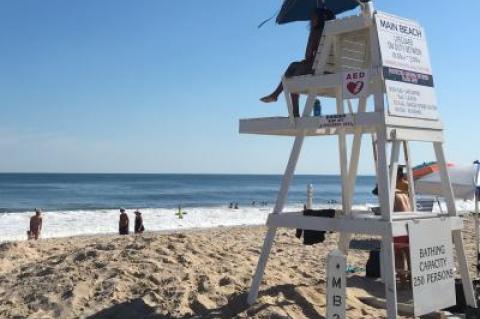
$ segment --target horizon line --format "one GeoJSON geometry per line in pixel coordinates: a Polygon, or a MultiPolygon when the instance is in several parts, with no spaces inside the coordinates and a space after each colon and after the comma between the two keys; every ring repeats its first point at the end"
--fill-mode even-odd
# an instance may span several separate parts
{"type": "MultiPolygon", "coordinates": [[[[37,174],[35,175],[45,174],[56,175],[54,174],[75,175],[229,175],[236,176],[234,175],[259,176],[282,176],[285,174],[279,173],[223,173],[196,172],[198,173],[190,172],[173,172],[169,173],[163,172],[27,172],[13,171],[11,172],[0,172],[1,175],[14,174],[37,174]]],[[[322,174],[302,173],[298,173],[293,176],[342,176],[339,174],[322,174]]],[[[357,176],[374,177],[377,175],[371,174],[358,174],[357,176]]]]}

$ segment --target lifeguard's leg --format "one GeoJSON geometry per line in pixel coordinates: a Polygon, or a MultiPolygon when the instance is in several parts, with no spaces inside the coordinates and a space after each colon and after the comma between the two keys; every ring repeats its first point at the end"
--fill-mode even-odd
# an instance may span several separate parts
{"type": "Polygon", "coordinates": [[[283,91],[283,84],[284,83],[280,82],[276,89],[270,94],[260,99],[262,102],[267,103],[275,102],[277,101],[279,96],[283,91]]]}
{"type": "Polygon", "coordinates": [[[294,117],[299,117],[299,95],[297,94],[291,94],[291,99],[292,103],[293,113],[294,117]]]}

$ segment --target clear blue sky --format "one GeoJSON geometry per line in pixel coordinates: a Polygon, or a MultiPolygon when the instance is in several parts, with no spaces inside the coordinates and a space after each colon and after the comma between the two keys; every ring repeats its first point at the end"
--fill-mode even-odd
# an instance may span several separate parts
{"type": "MultiPolygon", "coordinates": [[[[138,172],[191,173],[282,173],[290,151],[292,139],[278,137],[242,136],[238,134],[238,118],[285,115],[284,103],[264,105],[257,100],[275,86],[288,62],[302,58],[308,30],[304,22],[280,26],[270,23],[257,30],[258,23],[272,15],[280,5],[280,0],[245,0],[241,1],[93,0],[72,1],[56,0],[0,0],[0,172],[138,172]]],[[[479,64],[480,48],[477,24],[480,7],[479,0],[449,1],[378,0],[375,4],[377,9],[417,20],[426,28],[441,114],[447,129],[446,147],[448,160],[466,164],[480,157],[479,148],[475,134],[480,113],[478,102],[480,69],[479,64]]],[[[337,150],[334,138],[307,140],[298,171],[302,173],[338,173],[337,150]]],[[[431,146],[419,144],[415,149],[414,161],[432,160],[431,146]]],[[[359,169],[364,174],[372,173],[370,151],[366,150],[359,169]]]]}

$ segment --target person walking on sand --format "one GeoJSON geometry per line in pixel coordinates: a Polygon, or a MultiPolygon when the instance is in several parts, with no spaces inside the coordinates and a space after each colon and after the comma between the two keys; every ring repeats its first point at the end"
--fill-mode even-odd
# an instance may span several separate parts
{"type": "Polygon", "coordinates": [[[128,235],[129,233],[129,219],[127,214],[126,213],[124,208],[120,208],[119,228],[119,234],[122,235],[128,235]]]}
{"type": "Polygon", "coordinates": [[[38,240],[40,236],[42,228],[42,224],[43,222],[41,214],[43,212],[39,209],[35,209],[35,215],[30,218],[30,227],[29,231],[27,231],[28,238],[29,240],[33,239],[38,240]]]}
{"type": "Polygon", "coordinates": [[[135,216],[134,233],[136,234],[140,234],[144,232],[143,219],[142,215],[140,211],[136,210],[135,212],[136,218],[135,216]]]}

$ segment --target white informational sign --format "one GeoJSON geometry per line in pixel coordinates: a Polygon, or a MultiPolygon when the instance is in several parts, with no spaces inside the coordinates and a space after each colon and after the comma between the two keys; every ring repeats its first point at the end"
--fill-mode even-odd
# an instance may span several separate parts
{"type": "Polygon", "coordinates": [[[385,80],[387,97],[390,115],[399,116],[432,119],[438,119],[437,105],[435,91],[433,87],[414,85],[402,82],[393,81],[389,80],[385,80]]]}
{"type": "Polygon", "coordinates": [[[432,73],[425,32],[423,28],[416,22],[383,13],[376,13],[376,21],[381,51],[383,66],[403,70],[411,71],[416,73],[427,74],[431,75],[432,73]]]}
{"type": "Polygon", "coordinates": [[[369,94],[369,74],[367,70],[356,70],[358,71],[343,72],[343,88],[342,90],[344,99],[354,99],[362,97],[367,97],[369,94]]]}
{"type": "Polygon", "coordinates": [[[415,316],[419,316],[450,307],[456,304],[455,285],[454,281],[455,277],[452,243],[452,232],[449,220],[432,219],[430,220],[408,221],[408,228],[410,243],[411,270],[414,305],[414,312],[415,316]]]}
{"type": "Polygon", "coordinates": [[[384,75],[390,115],[395,116],[420,118],[434,120],[438,120],[437,104],[427,43],[424,29],[416,22],[383,13],[377,13],[376,20],[384,75]]]}
{"type": "Polygon", "coordinates": [[[327,256],[327,319],[344,319],[346,312],[346,257],[338,250],[334,250],[327,256]]]}

